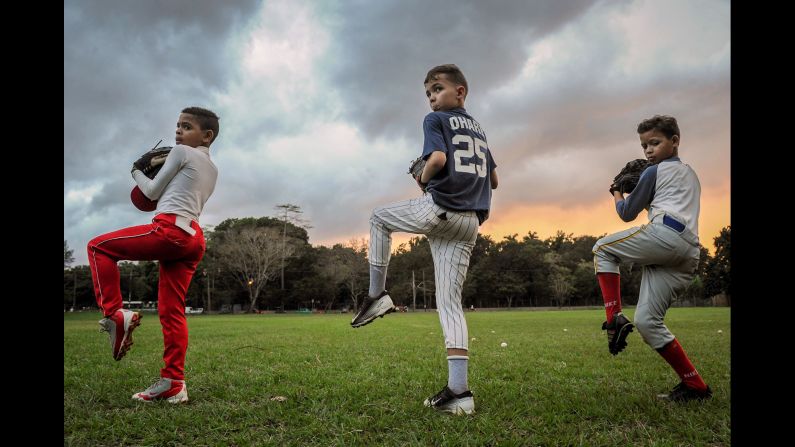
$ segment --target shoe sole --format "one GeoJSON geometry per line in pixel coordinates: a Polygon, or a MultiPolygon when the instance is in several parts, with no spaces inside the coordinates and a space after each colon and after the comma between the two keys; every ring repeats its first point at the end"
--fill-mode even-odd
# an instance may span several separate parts
{"type": "Polygon", "coordinates": [[[456,411],[447,411],[457,416],[467,415],[471,415],[475,413],[475,412],[474,408],[468,410],[461,407],[456,407],[456,411]]]}
{"type": "Polygon", "coordinates": [[[175,399],[174,397],[166,399],[167,402],[171,404],[176,404],[187,403],[189,400],[187,396],[183,397],[185,398],[179,398],[175,399]]]}
{"type": "Polygon", "coordinates": [[[351,325],[354,328],[362,327],[372,322],[377,318],[383,318],[383,316],[396,311],[394,304],[390,297],[389,302],[391,304],[384,304],[387,300],[380,300],[379,305],[378,303],[379,308],[377,312],[371,317],[361,322],[357,323],[352,322],[351,325]]]}
{"type": "Polygon", "coordinates": [[[427,398],[424,402],[424,406],[436,410],[436,411],[449,413],[455,415],[470,415],[475,413],[474,403],[473,401],[451,404],[449,404],[444,407],[433,407],[427,398]]]}
{"type": "Polygon", "coordinates": [[[116,357],[114,357],[116,361],[120,361],[126,354],[129,350],[133,343],[132,334],[134,329],[140,325],[140,321],[142,317],[139,312],[134,312],[132,317],[130,323],[129,327],[126,332],[126,336],[122,343],[119,352],[116,357]]]}
{"type": "Polygon", "coordinates": [[[687,398],[673,399],[669,392],[664,394],[657,394],[657,399],[668,402],[682,403],[692,401],[702,401],[711,399],[713,395],[695,396],[687,398]]]}
{"type": "Polygon", "coordinates": [[[626,340],[627,336],[628,338],[629,333],[633,332],[634,324],[632,323],[628,323],[623,326],[616,336],[613,346],[610,346],[609,349],[610,353],[614,355],[614,356],[623,351],[627,347],[626,340]]]}
{"type": "Polygon", "coordinates": [[[707,400],[711,398],[711,396],[698,397],[694,397],[681,399],[672,399],[669,394],[658,394],[657,399],[668,402],[672,402],[681,403],[693,401],[702,401],[707,400]]]}
{"type": "Polygon", "coordinates": [[[474,408],[468,410],[461,407],[457,407],[454,409],[439,409],[435,408],[435,410],[442,412],[449,413],[458,416],[471,415],[475,413],[475,412],[474,408]]]}
{"type": "Polygon", "coordinates": [[[181,396],[178,394],[174,396],[168,398],[150,399],[146,399],[139,397],[136,393],[132,399],[137,401],[151,404],[160,401],[166,401],[167,403],[174,404],[187,403],[189,400],[187,393],[185,396],[181,396]]]}

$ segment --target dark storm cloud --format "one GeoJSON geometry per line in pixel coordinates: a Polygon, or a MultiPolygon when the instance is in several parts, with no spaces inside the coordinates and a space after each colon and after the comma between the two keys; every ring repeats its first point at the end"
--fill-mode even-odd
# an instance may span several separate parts
{"type": "MultiPolygon", "coordinates": [[[[340,6],[332,50],[341,55],[332,74],[345,99],[345,116],[357,124],[367,137],[403,137],[421,146],[421,119],[429,110],[422,91],[422,81],[428,69],[440,63],[456,63],[464,72],[471,86],[466,106],[485,127],[504,179],[514,186],[497,194],[505,205],[551,201],[567,205],[586,204],[600,195],[593,186],[612,176],[616,165],[640,154],[635,127],[640,120],[659,113],[673,114],[701,132],[712,123],[718,135],[727,123],[729,72],[704,61],[703,66],[680,70],[674,53],[659,53],[658,66],[639,70],[626,63],[631,42],[606,18],[636,12],[640,5],[626,2],[409,2],[369,5],[348,2],[340,6]],[[532,162],[577,151],[590,152],[591,163],[584,165],[572,159],[571,170],[550,178],[535,172],[544,167],[532,162]],[[554,35],[554,54],[541,62],[536,76],[518,81],[535,46],[554,35]]],[[[683,5],[672,5],[672,14],[689,15],[683,5]]]]}
{"type": "Polygon", "coordinates": [[[84,264],[84,243],[97,234],[146,221],[150,216],[131,208],[128,197],[133,184],[127,169],[134,158],[164,137],[164,144],[173,144],[174,123],[180,109],[189,105],[207,106],[221,114],[221,141],[211,149],[219,171],[218,187],[201,215],[202,225],[215,225],[227,218],[272,215],[275,203],[298,203],[313,226],[310,241],[344,242],[353,235],[367,235],[369,213],[376,206],[417,195],[417,188],[405,172],[408,161],[417,155],[422,142],[422,118],[430,111],[421,85],[428,68],[445,62],[460,65],[471,85],[466,107],[486,129],[489,145],[499,165],[501,186],[494,196],[495,218],[516,206],[589,206],[607,196],[603,185],[625,161],[640,154],[635,127],[639,120],[660,112],[675,115],[683,131],[683,156],[697,168],[704,188],[722,184],[728,175],[729,79],[728,6],[707,2],[698,9],[684,0],[669,3],[585,1],[352,2],[274,0],[265,2],[155,1],[122,2],[66,1],[64,11],[64,236],[84,264]],[[649,35],[646,30],[662,16],[675,25],[664,35],[649,35]]]}
{"type": "Polygon", "coordinates": [[[195,104],[207,105],[208,96],[226,84],[230,65],[235,63],[224,49],[230,33],[235,32],[259,4],[255,1],[144,1],[66,1],[64,7],[64,181],[85,179],[96,172],[107,172],[130,162],[130,158],[156,142],[155,136],[173,136],[173,123],[182,107],[195,104]],[[152,123],[162,123],[158,129],[152,129],[152,123]]]}
{"type": "Polygon", "coordinates": [[[113,229],[101,223],[111,219],[119,228],[141,220],[141,213],[129,206],[130,179],[126,169],[137,156],[164,137],[164,144],[173,144],[174,127],[180,109],[190,105],[208,105],[209,96],[229,82],[229,66],[237,63],[225,50],[226,42],[258,7],[258,1],[238,0],[221,3],[207,0],[193,1],[68,1],[64,5],[64,236],[75,250],[78,263],[84,263],[84,245],[91,236],[113,229]],[[92,191],[92,200],[75,199],[75,191],[92,191]]]}
{"type": "Polygon", "coordinates": [[[586,12],[596,2],[587,0],[561,2],[557,1],[486,2],[480,1],[461,2],[455,1],[429,2],[414,0],[398,2],[344,2],[335,13],[338,17],[337,31],[331,50],[341,56],[333,71],[335,83],[346,97],[346,115],[358,123],[369,137],[393,134],[417,138],[422,116],[429,110],[424,99],[422,82],[428,69],[442,63],[455,63],[465,72],[473,94],[482,95],[517,75],[526,59],[528,49],[534,40],[554,31],[586,12]]]}

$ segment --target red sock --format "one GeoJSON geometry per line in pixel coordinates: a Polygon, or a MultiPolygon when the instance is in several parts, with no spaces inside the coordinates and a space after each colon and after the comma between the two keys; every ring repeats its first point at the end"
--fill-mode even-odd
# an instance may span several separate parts
{"type": "Polygon", "coordinates": [[[701,391],[706,390],[707,386],[687,356],[677,339],[675,339],[662,348],[657,350],[660,354],[672,367],[680,377],[683,382],[689,387],[701,391]]]}
{"type": "Polygon", "coordinates": [[[597,274],[597,278],[602,292],[608,324],[612,323],[614,313],[621,312],[620,283],[620,275],[617,273],[602,272],[597,274]]]}

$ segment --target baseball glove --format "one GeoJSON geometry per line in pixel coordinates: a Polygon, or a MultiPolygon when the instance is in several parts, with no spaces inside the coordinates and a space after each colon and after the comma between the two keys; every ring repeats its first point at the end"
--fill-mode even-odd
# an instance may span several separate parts
{"type": "Polygon", "coordinates": [[[169,152],[171,151],[172,147],[167,146],[165,147],[156,147],[145,153],[137,160],[133,164],[132,170],[141,170],[145,175],[151,179],[155,177],[162,167],[169,152]]]}
{"type": "Polygon", "coordinates": [[[427,184],[421,182],[421,177],[425,166],[428,161],[421,156],[412,161],[408,172],[416,181],[419,186],[423,192],[427,192],[426,191],[427,184]]]}
{"type": "Polygon", "coordinates": [[[637,185],[641,174],[649,164],[648,160],[644,159],[636,159],[627,163],[623,169],[615,176],[609,190],[612,195],[614,191],[618,191],[623,194],[632,192],[637,185]]]}
{"type": "Polygon", "coordinates": [[[426,164],[426,160],[421,156],[412,161],[407,174],[411,174],[413,178],[418,179],[416,178],[421,177],[423,171],[426,164]]]}

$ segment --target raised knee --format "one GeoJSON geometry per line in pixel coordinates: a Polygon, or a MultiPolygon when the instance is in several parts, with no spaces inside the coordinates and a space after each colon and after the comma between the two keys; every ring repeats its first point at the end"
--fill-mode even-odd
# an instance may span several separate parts
{"type": "Polygon", "coordinates": [[[597,240],[592,248],[592,253],[596,256],[601,247],[603,246],[605,242],[605,238],[601,238],[597,240]]]}
{"type": "Polygon", "coordinates": [[[100,242],[98,237],[89,241],[87,245],[87,250],[89,253],[93,251],[100,242]]]}
{"type": "Polygon", "coordinates": [[[647,315],[640,314],[639,316],[636,312],[634,323],[635,327],[639,333],[645,337],[661,327],[663,322],[660,320],[654,319],[647,315]]]}

